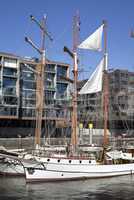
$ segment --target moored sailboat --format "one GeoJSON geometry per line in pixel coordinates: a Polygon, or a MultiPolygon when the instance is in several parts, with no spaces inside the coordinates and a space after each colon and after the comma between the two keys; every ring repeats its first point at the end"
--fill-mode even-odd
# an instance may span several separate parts
{"type": "MultiPolygon", "coordinates": [[[[73,111],[72,112],[72,128],[71,143],[69,152],[66,157],[60,157],[56,156],[52,157],[39,157],[35,159],[44,167],[28,167],[24,166],[25,168],[26,180],[27,182],[40,181],[53,181],[74,180],[90,178],[98,178],[116,176],[125,175],[134,173],[134,166],[133,159],[131,160],[122,158],[119,162],[115,164],[114,160],[106,154],[105,149],[108,143],[107,132],[108,105],[107,77],[107,61],[106,42],[105,38],[105,47],[104,56],[101,62],[99,69],[92,76],[90,80],[86,84],[81,91],[81,94],[83,89],[86,94],[85,88],[91,90],[90,92],[96,92],[100,91],[101,84],[100,86],[97,81],[102,79],[102,74],[104,78],[104,84],[103,88],[104,92],[104,143],[102,155],[102,159],[100,159],[95,156],[89,154],[88,156],[83,154],[81,156],[79,153],[78,143],[77,124],[77,84],[78,68],[77,47],[82,48],[86,48],[91,49],[100,50],[100,39],[102,34],[102,30],[105,29],[105,37],[106,35],[106,24],[103,24],[100,28],[79,46],[74,42],[73,52],[70,52],[71,57],[73,58],[74,64],[73,72],[74,76],[74,88],[72,102],[73,111]],[[98,85],[98,90],[94,85],[95,81],[98,85]],[[95,78],[96,74],[98,77],[97,79],[95,78]],[[91,87],[87,84],[90,83],[91,87]]],[[[75,21],[74,33],[78,30],[78,26],[79,22],[77,20],[77,15],[75,21]]]]}

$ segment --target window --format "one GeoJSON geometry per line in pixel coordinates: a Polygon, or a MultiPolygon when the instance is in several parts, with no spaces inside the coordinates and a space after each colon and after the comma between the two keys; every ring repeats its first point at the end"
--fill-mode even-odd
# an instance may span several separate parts
{"type": "Polygon", "coordinates": [[[54,92],[52,91],[45,91],[45,99],[48,100],[54,100],[54,92]]]}
{"type": "Polygon", "coordinates": [[[17,108],[15,107],[6,107],[8,106],[4,107],[2,107],[4,106],[0,107],[0,113],[1,115],[12,116],[16,116],[17,114],[17,108]]]}
{"type": "Polygon", "coordinates": [[[52,71],[50,72],[55,72],[55,65],[53,64],[46,64],[45,71],[50,71],[48,72],[52,71]]]}
{"type": "Polygon", "coordinates": [[[61,83],[57,83],[57,93],[61,95],[65,94],[65,93],[67,89],[67,84],[61,83]]]}
{"type": "Polygon", "coordinates": [[[6,95],[13,95],[14,96],[15,95],[16,97],[16,88],[11,86],[10,86],[3,88],[3,94],[6,95]]]}
{"type": "Polygon", "coordinates": [[[16,97],[5,96],[4,99],[4,104],[11,105],[17,105],[18,104],[17,99],[16,97]]]}
{"type": "Polygon", "coordinates": [[[10,86],[13,87],[11,86],[16,87],[16,79],[10,78],[4,78],[3,81],[3,87],[7,87],[10,86]]]}
{"type": "Polygon", "coordinates": [[[25,72],[23,71],[21,78],[25,80],[33,80],[34,82],[35,78],[36,78],[34,73],[32,72],[25,72]]]}
{"type": "Polygon", "coordinates": [[[16,79],[12,78],[5,78],[4,76],[3,81],[3,90],[4,96],[5,94],[8,95],[16,95],[16,79]]]}
{"type": "Polygon", "coordinates": [[[57,77],[63,76],[66,77],[67,75],[67,68],[63,66],[58,65],[57,68],[57,77]]]}
{"type": "Polygon", "coordinates": [[[36,98],[36,92],[32,90],[23,90],[22,94],[23,98],[34,99],[36,98]]]}
{"type": "Polygon", "coordinates": [[[23,83],[23,88],[26,89],[31,89],[35,90],[36,88],[36,83],[35,82],[25,81],[23,83]]]}
{"type": "Polygon", "coordinates": [[[16,59],[8,58],[4,58],[4,66],[7,67],[17,68],[17,60],[16,59]]]}
{"type": "Polygon", "coordinates": [[[20,63],[21,71],[32,72],[32,68],[34,71],[36,67],[36,65],[26,63],[24,64],[25,63],[20,63]],[[27,66],[28,66],[28,67],[27,68],[27,66]]]}
{"type": "Polygon", "coordinates": [[[23,117],[34,117],[35,115],[35,109],[29,108],[23,108],[21,111],[23,117]]]}
{"type": "Polygon", "coordinates": [[[23,105],[23,107],[35,107],[36,101],[32,99],[23,99],[22,103],[23,105]]]}
{"type": "Polygon", "coordinates": [[[5,67],[3,69],[3,75],[12,76],[16,76],[17,74],[17,69],[13,68],[9,68],[5,67]]]}

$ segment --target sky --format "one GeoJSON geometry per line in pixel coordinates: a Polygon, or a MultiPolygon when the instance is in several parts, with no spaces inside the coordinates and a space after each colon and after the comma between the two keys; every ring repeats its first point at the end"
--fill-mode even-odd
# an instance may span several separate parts
{"type": "MultiPolygon", "coordinates": [[[[109,67],[114,68],[128,69],[130,71],[134,71],[134,38],[130,38],[130,32],[134,27],[134,0],[62,0],[0,0],[0,25],[1,29],[0,34],[0,51],[5,52],[12,53],[20,56],[39,57],[38,53],[28,44],[24,40],[25,36],[31,37],[34,42],[37,46],[40,46],[41,39],[40,31],[37,25],[31,21],[29,16],[32,14],[40,21],[45,13],[47,16],[47,29],[51,34],[54,40],[52,42],[46,39],[45,46],[47,59],[68,63],[72,65],[72,60],[63,50],[64,45],[65,45],[72,49],[72,23],[73,17],[79,10],[81,26],[80,24],[79,42],[82,41],[91,34],[102,24],[102,20],[107,20],[107,49],[109,57],[108,59],[109,67]]],[[[86,73],[81,74],[80,78],[87,78],[89,75],[100,61],[103,55],[100,53],[87,50],[82,51],[84,52],[80,52],[80,64],[79,69],[83,69],[86,73]]]]}

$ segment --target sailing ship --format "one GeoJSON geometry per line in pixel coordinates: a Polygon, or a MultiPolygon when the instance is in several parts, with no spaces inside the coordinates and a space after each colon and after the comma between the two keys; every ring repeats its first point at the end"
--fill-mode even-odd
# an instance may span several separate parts
{"type": "Polygon", "coordinates": [[[26,182],[41,181],[65,181],[92,178],[97,178],[117,176],[123,175],[134,174],[134,165],[133,160],[131,156],[125,155],[121,152],[121,155],[116,157],[116,164],[112,154],[107,154],[106,149],[108,142],[107,131],[108,109],[108,87],[107,64],[106,37],[106,23],[103,23],[92,35],[79,45],[77,45],[76,39],[75,35],[79,28],[78,26],[79,22],[78,20],[78,16],[76,16],[74,22],[75,20],[74,27],[74,41],[73,53],[66,48],[65,49],[73,59],[74,63],[73,73],[74,75],[74,82],[73,80],[74,89],[72,99],[72,126],[71,143],[69,153],[67,153],[66,157],[60,157],[56,156],[50,157],[36,157],[37,163],[42,163],[42,167],[36,166],[38,167],[27,167],[24,165],[26,177],[26,182]],[[104,31],[104,37],[105,35],[104,44],[105,42],[104,49],[104,55],[102,60],[99,66],[96,70],[92,75],[88,82],[84,85],[80,92],[81,94],[89,92],[90,93],[98,92],[102,88],[102,84],[98,84],[103,80],[104,108],[104,142],[102,155],[102,159],[98,159],[92,155],[85,156],[84,154],[80,155],[79,152],[77,128],[77,86],[78,66],[77,47],[86,49],[100,50],[100,46],[101,44],[100,39],[102,35],[102,31],[104,31]]]}

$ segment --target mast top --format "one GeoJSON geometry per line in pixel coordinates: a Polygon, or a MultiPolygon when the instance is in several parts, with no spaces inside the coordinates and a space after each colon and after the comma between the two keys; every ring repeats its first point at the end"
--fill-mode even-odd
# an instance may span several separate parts
{"type": "Polygon", "coordinates": [[[79,41],[79,37],[80,25],[80,20],[79,11],[77,11],[75,16],[73,18],[73,52],[76,52],[79,41]]]}
{"type": "Polygon", "coordinates": [[[104,25],[103,29],[104,31],[104,56],[106,56],[107,52],[107,22],[108,21],[104,20],[102,22],[104,25]]]}

